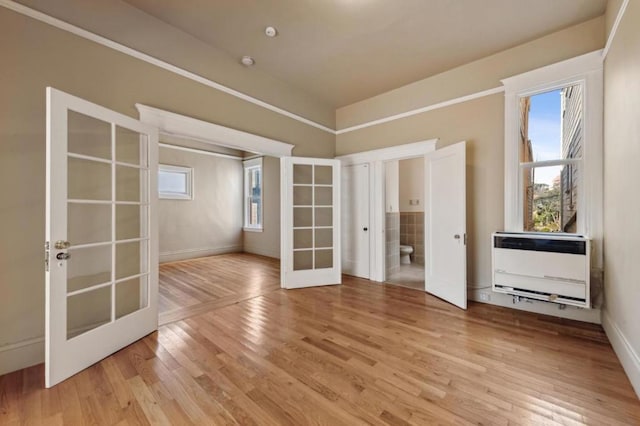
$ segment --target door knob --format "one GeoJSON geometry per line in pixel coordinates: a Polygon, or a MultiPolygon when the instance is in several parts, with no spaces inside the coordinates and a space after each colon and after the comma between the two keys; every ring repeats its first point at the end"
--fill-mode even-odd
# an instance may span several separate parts
{"type": "Polygon", "coordinates": [[[68,260],[71,256],[71,254],[69,253],[61,252],[56,255],[56,258],[59,260],[68,260]]]}
{"type": "Polygon", "coordinates": [[[459,234],[455,234],[454,236],[454,240],[455,239],[459,240],[460,239],[460,235],[459,234]]]}
{"type": "Polygon", "coordinates": [[[368,227],[364,227],[363,229],[364,231],[368,231],[368,227]]]}
{"type": "Polygon", "coordinates": [[[54,245],[55,249],[61,250],[68,249],[71,245],[71,243],[69,241],[59,240],[57,241],[56,241],[54,245]]]}

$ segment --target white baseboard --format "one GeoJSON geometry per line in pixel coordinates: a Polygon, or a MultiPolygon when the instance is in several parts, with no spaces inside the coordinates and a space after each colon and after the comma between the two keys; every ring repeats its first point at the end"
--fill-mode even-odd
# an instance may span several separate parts
{"type": "Polygon", "coordinates": [[[608,311],[604,310],[602,315],[603,319],[602,324],[612,346],[622,365],[624,370],[628,377],[637,395],[640,399],[640,357],[631,345],[616,323],[611,317],[608,311]]]}
{"type": "Polygon", "coordinates": [[[38,337],[0,347],[0,375],[2,375],[38,364],[44,363],[44,337],[38,337]]]}
{"type": "Polygon", "coordinates": [[[239,252],[243,251],[243,245],[232,245],[234,246],[218,247],[211,247],[188,249],[174,251],[162,252],[159,255],[159,262],[163,263],[190,259],[221,254],[239,252]]]}
{"type": "MultiPolygon", "coordinates": [[[[598,324],[601,324],[601,309],[585,309],[569,306],[564,309],[560,309],[560,305],[558,304],[539,301],[513,303],[513,297],[509,295],[500,293],[493,292],[490,287],[481,289],[468,287],[468,299],[481,303],[485,303],[530,312],[548,315],[563,318],[598,324]],[[490,300],[482,300],[480,296],[481,291],[490,295],[490,300]]],[[[476,286],[479,287],[487,287],[485,286],[476,286]]]]}

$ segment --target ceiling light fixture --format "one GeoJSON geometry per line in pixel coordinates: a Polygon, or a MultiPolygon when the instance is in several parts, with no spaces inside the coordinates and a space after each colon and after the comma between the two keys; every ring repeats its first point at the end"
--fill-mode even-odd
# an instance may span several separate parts
{"type": "Polygon", "coordinates": [[[255,60],[251,57],[246,55],[242,57],[240,63],[247,67],[253,66],[255,64],[255,60]]]}
{"type": "Polygon", "coordinates": [[[265,28],[265,35],[271,38],[276,37],[278,34],[278,32],[276,28],[271,26],[269,26],[265,28]]]}

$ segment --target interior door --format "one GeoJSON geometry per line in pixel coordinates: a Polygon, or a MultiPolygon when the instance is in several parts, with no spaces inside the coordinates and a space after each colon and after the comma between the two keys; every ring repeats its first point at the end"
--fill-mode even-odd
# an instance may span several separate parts
{"type": "Polygon", "coordinates": [[[369,185],[370,177],[368,164],[361,164],[357,165],[350,165],[342,167],[341,180],[341,219],[342,231],[341,235],[342,251],[342,265],[343,273],[367,279],[370,277],[370,238],[369,207],[370,196],[369,185]]]}
{"type": "Polygon", "coordinates": [[[158,260],[156,216],[157,180],[157,131],[131,118],[52,88],[47,88],[47,119],[46,278],[45,387],[51,387],[127,345],[157,329],[158,260]]]}
{"type": "Polygon", "coordinates": [[[341,284],[340,225],[340,161],[334,160],[313,158],[285,157],[281,159],[281,286],[288,289],[337,284],[341,284]]]}
{"type": "Polygon", "coordinates": [[[425,163],[426,213],[425,218],[426,264],[425,285],[426,291],[463,309],[467,308],[466,257],[466,177],[465,142],[461,142],[438,150],[426,156],[425,163]]]}

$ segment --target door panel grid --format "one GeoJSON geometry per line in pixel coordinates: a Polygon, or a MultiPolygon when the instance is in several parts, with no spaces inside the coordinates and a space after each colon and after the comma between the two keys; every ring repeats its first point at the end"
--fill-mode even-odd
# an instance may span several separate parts
{"type": "Polygon", "coordinates": [[[315,165],[293,165],[293,198],[294,224],[293,271],[331,268],[333,265],[333,256],[332,239],[333,227],[329,216],[333,215],[332,182],[331,167],[315,165]]]}
{"type": "MultiPolygon", "coordinates": [[[[72,338],[148,306],[148,251],[145,246],[148,240],[148,217],[149,195],[145,189],[149,186],[147,162],[148,138],[136,132],[69,110],[68,117],[69,151],[67,155],[69,166],[67,203],[103,211],[94,215],[69,217],[69,222],[89,221],[95,229],[84,231],[98,240],[91,244],[74,244],[74,239],[70,238],[67,287],[67,339],[72,338]],[[80,304],[97,306],[97,313],[108,308],[109,314],[108,322],[101,314],[85,314],[80,304]],[[90,123],[92,128],[76,133],[73,126],[74,122],[90,123]],[[108,142],[104,134],[95,135],[95,128],[109,129],[108,142]],[[136,282],[135,291],[127,291],[131,286],[124,283],[136,282]],[[102,222],[102,228],[108,231],[95,236],[102,222]],[[116,161],[117,157],[131,162],[116,161]],[[135,300],[136,309],[134,309],[131,300],[135,300]],[[88,318],[97,320],[88,324],[88,318]],[[119,305],[129,305],[123,310],[119,305]]],[[[69,212],[77,206],[68,206],[69,212]]],[[[80,241],[84,240],[81,235],[77,235],[80,241]]]]}

